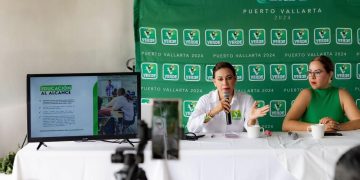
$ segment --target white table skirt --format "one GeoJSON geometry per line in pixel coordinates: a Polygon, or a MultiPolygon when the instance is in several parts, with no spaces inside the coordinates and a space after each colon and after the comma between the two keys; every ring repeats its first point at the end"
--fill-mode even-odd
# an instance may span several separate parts
{"type": "MultiPolygon", "coordinates": [[[[223,134],[216,134],[214,139],[208,135],[196,141],[180,141],[180,160],[151,160],[151,143],[149,143],[145,151],[145,163],[138,165],[146,171],[148,179],[153,180],[169,179],[176,180],[217,180],[221,179],[234,180],[247,179],[282,180],[302,179],[331,180],[334,174],[335,163],[344,152],[360,143],[360,131],[342,132],[345,136],[327,137],[315,141],[308,133],[300,133],[299,140],[291,140],[286,133],[273,133],[273,137],[263,137],[255,139],[248,139],[245,133],[240,134],[240,138],[236,139],[225,138],[223,134]]],[[[30,143],[16,154],[13,176],[15,179],[28,180],[90,180],[115,179],[114,173],[122,168],[123,164],[117,164],[111,163],[111,156],[117,147],[129,147],[129,144],[115,144],[103,142],[49,142],[47,147],[41,147],[40,151],[36,150],[37,143],[30,143]]]]}

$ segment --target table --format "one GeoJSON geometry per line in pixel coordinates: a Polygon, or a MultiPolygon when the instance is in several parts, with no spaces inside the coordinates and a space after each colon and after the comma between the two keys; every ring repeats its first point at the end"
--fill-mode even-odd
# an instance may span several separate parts
{"type": "MultiPolygon", "coordinates": [[[[303,132],[299,132],[299,139],[293,140],[288,137],[287,133],[274,131],[273,136],[254,139],[248,139],[245,132],[240,134],[240,138],[234,139],[225,138],[224,134],[215,134],[214,139],[209,134],[197,141],[180,141],[180,160],[151,160],[151,143],[148,144],[145,150],[145,163],[139,165],[146,171],[148,179],[153,180],[169,179],[178,180],[215,180],[224,179],[228,180],[251,179],[277,180],[308,179],[324,180],[333,179],[335,164],[340,156],[350,148],[360,144],[360,130],[341,132],[345,136],[326,137],[319,140],[312,139],[310,134],[303,132]]],[[[57,142],[45,143],[49,146],[36,151],[37,143],[29,143],[16,154],[13,175],[15,179],[28,180],[82,180],[114,179],[114,173],[122,168],[123,164],[112,164],[110,158],[117,147],[130,147],[130,144],[116,144],[96,141],[98,142],[57,142]]]]}

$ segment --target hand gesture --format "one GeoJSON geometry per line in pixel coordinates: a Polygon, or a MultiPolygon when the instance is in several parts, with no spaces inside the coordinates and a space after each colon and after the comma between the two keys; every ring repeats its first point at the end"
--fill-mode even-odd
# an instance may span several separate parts
{"type": "Polygon", "coordinates": [[[257,118],[265,116],[270,109],[269,105],[266,105],[260,108],[257,108],[258,102],[255,101],[252,106],[251,109],[251,111],[249,119],[257,119],[257,118]]]}
{"type": "Polygon", "coordinates": [[[321,119],[320,119],[319,123],[322,124],[326,125],[325,126],[325,131],[334,131],[338,130],[339,127],[337,126],[340,124],[333,119],[329,117],[325,117],[321,119]]]}

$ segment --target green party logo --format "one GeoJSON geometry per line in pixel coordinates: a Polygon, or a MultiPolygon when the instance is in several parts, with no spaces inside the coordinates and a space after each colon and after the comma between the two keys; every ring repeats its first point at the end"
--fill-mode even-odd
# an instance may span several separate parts
{"type": "Polygon", "coordinates": [[[244,33],[242,29],[229,29],[227,32],[227,42],[228,46],[240,46],[244,45],[244,33]]]}
{"type": "Polygon", "coordinates": [[[258,105],[255,107],[260,108],[264,106],[265,106],[265,101],[261,100],[256,100],[257,104],[258,105]]]}
{"type": "Polygon", "coordinates": [[[357,41],[360,46],[360,28],[358,29],[357,30],[357,41]]]}
{"type": "Polygon", "coordinates": [[[265,29],[250,29],[249,32],[249,43],[252,47],[253,46],[265,45],[265,29]]]}
{"type": "Polygon", "coordinates": [[[276,46],[280,46],[287,45],[287,30],[285,29],[271,29],[271,44],[276,46]]]}
{"type": "Polygon", "coordinates": [[[335,78],[338,79],[351,79],[351,64],[349,63],[336,63],[335,66],[335,78]]]}
{"type": "Polygon", "coordinates": [[[314,43],[315,45],[319,45],[330,44],[331,40],[331,35],[330,28],[315,28],[314,31],[314,43]]]}
{"type": "Polygon", "coordinates": [[[293,45],[308,45],[309,43],[309,30],[304,28],[305,29],[293,29],[292,32],[292,39],[293,45]]]}
{"type": "Polygon", "coordinates": [[[218,29],[207,29],[205,32],[205,42],[206,46],[221,46],[222,44],[222,31],[218,29]]]}
{"type": "Polygon", "coordinates": [[[197,29],[184,29],[183,32],[183,41],[185,46],[199,46],[200,44],[200,31],[197,29]]]}
{"type": "Polygon", "coordinates": [[[286,65],[284,64],[271,64],[270,67],[270,79],[273,81],[285,81],[287,78],[287,74],[286,65]]]}
{"type": "Polygon", "coordinates": [[[187,81],[200,81],[200,65],[188,64],[184,66],[184,80],[187,81]]]}
{"type": "Polygon", "coordinates": [[[158,70],[157,65],[156,63],[142,63],[141,65],[141,69],[142,79],[157,79],[158,70]]]}
{"type": "Polygon", "coordinates": [[[307,80],[308,76],[307,75],[308,65],[306,64],[292,64],[292,80],[307,80]]]}
{"type": "Polygon", "coordinates": [[[343,44],[345,45],[352,44],[352,29],[350,28],[336,28],[336,43],[339,44],[343,44]]]}
{"type": "Polygon", "coordinates": [[[358,80],[359,78],[360,80],[360,63],[358,63],[357,66],[357,76],[356,74],[358,80]]]}
{"type": "Polygon", "coordinates": [[[249,77],[249,81],[264,81],[265,79],[265,66],[262,64],[250,64],[248,67],[249,77]]]}
{"type": "Polygon", "coordinates": [[[233,65],[233,66],[235,70],[235,72],[237,76],[237,81],[243,81],[244,80],[244,76],[243,72],[244,74],[243,65],[233,65]]]}
{"type": "Polygon", "coordinates": [[[179,65],[177,64],[170,64],[167,63],[163,64],[163,79],[166,80],[171,80],[175,81],[179,79],[179,65]]]}
{"type": "Polygon", "coordinates": [[[156,30],[155,28],[147,27],[140,27],[139,31],[140,37],[140,42],[143,44],[156,44],[156,30]]]}
{"type": "Polygon", "coordinates": [[[286,101],[284,100],[271,100],[270,103],[270,116],[273,117],[284,117],[286,114],[286,101]]]}
{"type": "Polygon", "coordinates": [[[178,30],[173,28],[162,28],[161,30],[162,44],[165,45],[178,45],[178,30]]]}
{"type": "Polygon", "coordinates": [[[196,106],[197,101],[184,100],[183,103],[183,115],[186,117],[190,117],[191,113],[193,112],[196,106]]]}
{"type": "Polygon", "coordinates": [[[231,114],[231,119],[234,120],[241,120],[241,118],[242,114],[240,110],[230,110],[231,114]]]}
{"type": "Polygon", "coordinates": [[[212,82],[213,76],[213,69],[215,65],[206,65],[205,72],[205,80],[209,82],[212,82]]]}
{"type": "Polygon", "coordinates": [[[141,104],[149,104],[150,102],[150,98],[141,98],[141,104]]]}

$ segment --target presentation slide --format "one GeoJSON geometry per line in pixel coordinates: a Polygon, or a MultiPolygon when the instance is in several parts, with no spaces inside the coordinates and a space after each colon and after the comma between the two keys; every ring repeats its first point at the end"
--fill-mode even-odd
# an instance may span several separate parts
{"type": "Polygon", "coordinates": [[[97,76],[87,77],[69,77],[35,77],[31,79],[31,100],[31,137],[47,137],[70,136],[80,136],[93,135],[93,90],[97,80],[97,76]]]}

